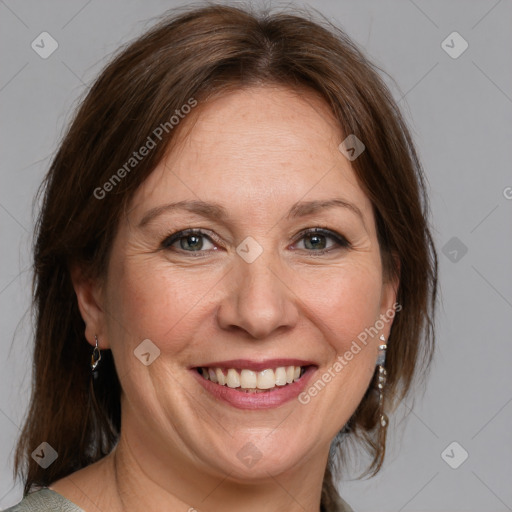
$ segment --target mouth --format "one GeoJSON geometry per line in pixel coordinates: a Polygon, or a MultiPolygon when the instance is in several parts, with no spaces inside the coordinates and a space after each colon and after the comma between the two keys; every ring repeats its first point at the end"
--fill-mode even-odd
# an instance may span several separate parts
{"type": "Polygon", "coordinates": [[[219,363],[213,363],[190,368],[193,374],[205,390],[216,399],[225,402],[234,407],[244,409],[262,409],[276,407],[296,398],[306,386],[307,382],[318,367],[309,361],[282,359],[273,361],[254,362],[246,360],[236,360],[219,363]]]}
{"type": "Polygon", "coordinates": [[[281,366],[274,368],[268,368],[261,371],[255,371],[245,368],[199,367],[195,369],[203,378],[221,386],[225,386],[240,392],[249,393],[263,393],[272,391],[278,388],[287,386],[299,380],[305,373],[308,366],[298,366],[291,365],[287,366],[281,366]]]}

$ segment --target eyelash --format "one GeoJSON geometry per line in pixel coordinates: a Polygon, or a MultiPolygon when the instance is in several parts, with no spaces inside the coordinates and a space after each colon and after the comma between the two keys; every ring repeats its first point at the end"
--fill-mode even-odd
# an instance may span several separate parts
{"type": "MultiPolygon", "coordinates": [[[[326,228],[316,227],[304,230],[299,233],[294,243],[295,244],[307,236],[316,234],[324,236],[334,241],[337,246],[326,249],[319,250],[303,249],[316,256],[326,254],[338,249],[349,249],[351,245],[344,236],[326,228]]],[[[192,235],[199,235],[208,239],[213,243],[220,243],[220,239],[200,229],[189,228],[172,234],[166,237],[161,244],[161,248],[165,250],[173,250],[172,245],[180,240],[192,235]]],[[[204,253],[212,252],[212,250],[186,251],[182,249],[173,249],[182,254],[188,253],[195,256],[192,257],[204,256],[204,253]]]]}

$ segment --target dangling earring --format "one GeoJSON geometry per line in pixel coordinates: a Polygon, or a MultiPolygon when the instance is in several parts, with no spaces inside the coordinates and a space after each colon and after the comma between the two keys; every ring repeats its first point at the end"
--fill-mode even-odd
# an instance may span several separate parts
{"type": "Polygon", "coordinates": [[[96,335],[95,336],[95,342],[96,342],[91,358],[91,364],[90,362],[92,372],[95,377],[96,377],[97,373],[97,369],[96,371],[97,366],[101,359],[101,351],[98,346],[98,339],[96,335]]]}
{"type": "Polygon", "coordinates": [[[385,340],[384,335],[381,334],[379,339],[383,342],[379,345],[379,352],[376,364],[378,365],[378,382],[377,386],[379,390],[379,408],[381,412],[380,417],[380,423],[382,427],[386,427],[388,423],[388,419],[386,414],[382,411],[384,398],[383,391],[385,384],[386,384],[387,372],[384,366],[385,362],[387,345],[385,340]]]}

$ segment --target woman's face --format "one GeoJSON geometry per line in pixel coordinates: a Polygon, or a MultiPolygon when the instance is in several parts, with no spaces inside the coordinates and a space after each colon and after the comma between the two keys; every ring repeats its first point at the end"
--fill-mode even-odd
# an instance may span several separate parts
{"type": "Polygon", "coordinates": [[[349,160],[337,148],[344,138],[325,103],[310,93],[299,95],[284,88],[266,86],[231,92],[196,108],[193,127],[140,187],[114,241],[107,278],[101,290],[101,314],[97,325],[89,325],[99,336],[102,346],[112,349],[123,390],[121,427],[133,446],[145,447],[143,453],[215,475],[229,473],[233,479],[256,479],[286,472],[300,464],[325,463],[331,440],[352,415],[368,387],[375,368],[380,334],[388,335],[391,324],[381,320],[395,302],[394,285],[384,282],[372,206],[356,179],[349,160]],[[363,344],[357,337],[376,324],[382,327],[363,344]],[[214,374],[212,382],[198,372],[214,374]]]}

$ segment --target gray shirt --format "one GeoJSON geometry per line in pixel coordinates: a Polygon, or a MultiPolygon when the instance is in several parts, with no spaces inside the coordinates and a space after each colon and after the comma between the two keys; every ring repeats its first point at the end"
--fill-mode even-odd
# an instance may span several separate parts
{"type": "MultiPolygon", "coordinates": [[[[5,510],[4,512],[84,512],[82,509],[56,492],[48,488],[44,488],[40,490],[30,493],[18,504],[5,510]]],[[[339,512],[352,512],[352,509],[342,500],[338,503],[338,507],[339,512]]]]}
{"type": "Polygon", "coordinates": [[[26,495],[21,502],[16,505],[5,510],[4,512],[85,512],[81,508],[76,505],[58,493],[48,488],[44,488],[26,495]]]}

